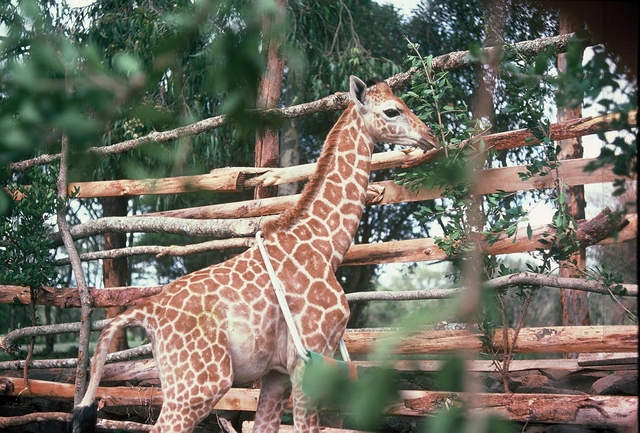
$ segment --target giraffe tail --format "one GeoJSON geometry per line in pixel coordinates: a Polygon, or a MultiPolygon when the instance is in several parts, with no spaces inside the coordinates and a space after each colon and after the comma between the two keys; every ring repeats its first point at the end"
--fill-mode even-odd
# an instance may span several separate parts
{"type": "Polygon", "coordinates": [[[77,407],[73,409],[72,429],[72,433],[94,433],[97,420],[98,405],[95,399],[100,381],[103,373],[109,347],[118,330],[125,326],[135,323],[139,323],[137,314],[142,307],[136,307],[121,314],[112,320],[103,330],[99,338],[91,364],[91,369],[90,380],[85,394],[82,400],[77,407]]]}

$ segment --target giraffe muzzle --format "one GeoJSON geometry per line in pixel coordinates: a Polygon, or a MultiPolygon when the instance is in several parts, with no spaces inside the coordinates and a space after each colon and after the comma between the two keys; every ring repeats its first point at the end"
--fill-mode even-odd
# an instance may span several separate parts
{"type": "Polygon", "coordinates": [[[434,134],[429,131],[429,132],[421,137],[418,141],[418,147],[421,149],[426,151],[434,148],[441,147],[438,138],[434,134]]]}

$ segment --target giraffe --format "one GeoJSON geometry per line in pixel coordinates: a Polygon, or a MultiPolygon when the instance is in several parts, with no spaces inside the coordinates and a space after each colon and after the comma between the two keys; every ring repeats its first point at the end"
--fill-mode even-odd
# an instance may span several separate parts
{"type": "MultiPolygon", "coordinates": [[[[162,387],[163,405],[152,432],[190,432],[206,417],[235,381],[245,382],[262,378],[254,428],[258,432],[277,432],[288,399],[292,394],[295,432],[318,432],[318,408],[302,391],[302,377],[305,363],[296,352],[260,253],[255,246],[229,260],[186,275],[166,285],[160,294],[116,317],[102,332],[93,359],[89,384],[85,396],[74,412],[74,431],[91,431],[97,417],[96,394],[110,342],[118,329],[135,324],[145,329],[151,341],[162,387]]],[[[349,93],[351,101],[326,138],[315,172],[305,187],[297,204],[275,220],[263,225],[264,244],[277,275],[285,288],[288,304],[305,348],[323,355],[333,354],[344,332],[349,315],[349,306],[335,273],[354,238],[364,207],[374,144],[380,141],[429,149],[438,145],[438,140],[382,80],[368,86],[357,77],[351,75],[349,93]]]]}

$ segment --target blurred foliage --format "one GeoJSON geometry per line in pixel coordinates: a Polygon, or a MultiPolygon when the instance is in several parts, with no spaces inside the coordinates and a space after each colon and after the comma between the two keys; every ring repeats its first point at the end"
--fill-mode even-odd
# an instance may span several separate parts
{"type": "MultiPolygon", "coordinates": [[[[613,196],[622,196],[627,190],[629,181],[637,176],[637,127],[631,127],[628,123],[628,112],[638,108],[637,81],[633,80],[628,71],[612,59],[603,46],[595,46],[591,57],[585,63],[568,63],[571,67],[565,75],[559,77],[559,90],[558,97],[562,103],[570,104],[575,98],[571,96],[581,92],[585,95],[586,106],[594,105],[598,107],[598,113],[605,114],[615,112],[620,114],[620,118],[616,123],[616,134],[598,133],[598,138],[604,143],[596,160],[592,162],[586,167],[586,171],[592,171],[601,167],[609,165],[613,167],[613,171],[618,177],[614,183],[613,196]],[[578,85],[571,87],[573,76],[578,85]]],[[[635,201],[629,200],[624,208],[635,206],[635,201]]]]}
{"type": "MultiPolygon", "coordinates": [[[[453,146],[443,152],[444,156],[425,166],[396,174],[396,181],[414,190],[423,188],[441,190],[441,198],[422,206],[415,215],[422,224],[440,227],[442,234],[433,238],[454,264],[467,260],[466,253],[477,248],[480,240],[490,243],[523,235],[531,240],[533,232],[528,220],[532,203],[551,205],[555,210],[548,225],[551,231],[539,241],[548,246],[531,254],[532,259],[524,264],[529,272],[553,275],[559,261],[568,260],[579,248],[576,236],[578,225],[569,212],[566,186],[556,180],[553,188],[533,194],[513,194],[499,191],[479,198],[472,195],[474,174],[479,170],[514,164],[528,164],[526,171],[519,174],[523,179],[548,175],[562,163],[557,158],[561,148],[549,138],[550,113],[547,108],[552,100],[560,107],[570,107],[584,100],[587,105],[598,104],[603,107],[603,112],[626,112],[637,107],[635,91],[613,99],[610,94],[619,89],[626,76],[616,68],[608,54],[597,47],[589,60],[582,62],[583,45],[577,37],[570,43],[567,55],[568,69],[561,74],[554,69],[555,53],[550,49],[531,59],[521,58],[508,44],[504,47],[496,69],[484,75],[495,114],[491,117],[490,132],[499,132],[504,129],[529,128],[540,141],[539,145],[498,152],[486,148],[481,138],[487,127],[473,116],[481,94],[465,100],[454,80],[461,78],[451,71],[433,73],[432,68],[432,55],[422,57],[420,46],[410,41],[409,48],[415,52],[408,57],[408,65],[417,69],[412,88],[407,97],[420,107],[419,114],[428,124],[432,124],[444,143],[453,146]]],[[[485,348],[498,362],[503,355],[493,348],[493,333],[497,328],[512,326],[519,329],[540,289],[536,286],[518,285],[483,294],[478,320],[485,348]]],[[[626,182],[635,174],[636,154],[635,136],[626,125],[613,141],[607,142],[592,169],[610,164],[621,178],[616,184],[616,193],[623,193],[626,182]]],[[[521,272],[522,266],[511,268],[504,259],[481,253],[480,279],[484,280],[521,272]]],[[[451,5],[459,14],[460,3],[444,1],[424,4],[425,12],[435,10],[446,12],[451,5]]],[[[597,272],[595,278],[611,287],[613,293],[622,279],[606,272],[597,272]]],[[[463,266],[459,266],[450,276],[464,285],[468,275],[462,275],[463,266]]],[[[482,53],[472,45],[471,52],[482,61],[482,53]]],[[[490,44],[491,33],[481,39],[490,44]]],[[[516,8],[505,12],[507,16],[516,12],[516,8]]],[[[503,35],[508,34],[507,18],[503,35]]],[[[503,36],[498,42],[507,42],[507,36],[503,36]]],[[[627,121],[624,113],[620,123],[627,121]]],[[[450,423],[458,419],[451,415],[450,423]]],[[[535,6],[528,12],[535,14],[535,6]]]]}
{"type": "Polygon", "coordinates": [[[311,360],[305,369],[303,383],[303,391],[313,399],[315,404],[324,404],[324,407],[336,407],[349,414],[346,418],[344,427],[368,431],[378,431],[382,426],[384,408],[398,399],[399,395],[399,390],[398,372],[389,366],[358,369],[358,375],[357,380],[350,380],[347,363],[327,364],[323,362],[320,355],[312,354],[311,360]]]}
{"type": "MultiPolygon", "coordinates": [[[[0,87],[0,180],[4,186],[33,184],[25,193],[37,200],[14,202],[0,187],[0,213],[3,217],[0,282],[25,285],[54,284],[58,275],[52,265],[53,250],[47,240],[48,218],[58,207],[52,188],[55,168],[10,174],[6,167],[12,162],[59,151],[60,138],[66,135],[72,147],[71,180],[95,180],[199,174],[224,165],[252,166],[255,131],[264,125],[248,110],[254,107],[257,84],[264,69],[262,19],[275,11],[273,1],[99,0],[83,8],[71,8],[65,2],[52,0],[18,0],[0,4],[0,87]],[[143,137],[151,132],[171,129],[220,114],[231,116],[232,124],[200,135],[164,143],[150,143],[126,154],[98,157],[86,149],[143,137]]],[[[363,78],[391,76],[406,67],[419,67],[405,100],[446,144],[457,144],[490,126],[472,118],[478,104],[482,65],[436,74],[429,69],[433,56],[466,49],[479,58],[481,43],[505,45],[496,76],[490,76],[491,100],[495,114],[491,121],[491,133],[527,127],[536,132],[543,145],[498,152],[486,149],[481,138],[418,170],[398,173],[397,180],[411,188],[443,188],[444,196],[429,203],[367,207],[356,237],[357,243],[376,242],[419,236],[435,236],[440,246],[459,262],[476,242],[471,233],[480,231],[490,243],[502,232],[514,239],[520,230],[531,236],[526,203],[536,200],[556,204],[552,224],[564,241],[549,252],[540,252],[524,265],[484,256],[482,278],[492,278],[526,268],[538,272],[552,272],[555,261],[575,250],[575,222],[568,216],[561,188],[530,194],[494,193],[480,201],[472,196],[467,166],[480,158],[480,169],[530,163],[523,177],[549,172],[557,166],[557,147],[548,137],[550,102],[569,107],[582,99],[609,112],[637,107],[637,93],[633,83],[623,88],[619,80],[624,74],[600,47],[582,64],[580,43],[569,46],[569,71],[559,75],[554,70],[555,54],[550,50],[532,59],[521,58],[509,44],[557,34],[557,13],[537,7],[537,3],[506,0],[501,11],[491,11],[483,1],[423,0],[409,20],[403,20],[393,6],[368,0],[314,1],[289,0],[287,7],[284,98],[288,105],[311,101],[348,88],[347,79],[352,73],[363,78]],[[483,227],[474,227],[468,221],[468,211],[481,209],[483,227]],[[603,94],[603,89],[627,100],[603,94]]],[[[381,407],[396,396],[396,378],[390,370],[384,368],[367,376],[354,388],[344,389],[340,381],[327,380],[339,400],[353,413],[352,422],[358,428],[379,428],[381,407]]],[[[353,307],[353,324],[388,324],[401,317],[400,326],[412,331],[439,318],[455,317],[455,302],[437,301],[422,309],[417,303],[374,304],[359,316],[360,304],[353,307]]],[[[523,313],[521,306],[546,291],[524,286],[487,295],[480,320],[489,335],[496,326],[513,325],[523,313]]],[[[132,259],[134,274],[166,281],[222,260],[233,251],[182,258],[132,259]],[[155,275],[144,274],[153,265],[155,275]]],[[[636,174],[637,150],[634,131],[612,137],[600,134],[607,143],[591,169],[611,163],[620,179],[613,194],[624,194],[625,179],[636,174]]],[[[238,200],[251,196],[201,193],[130,199],[130,214],[238,200]]],[[[339,113],[324,113],[300,119],[301,163],[314,160],[339,113]]],[[[456,267],[433,273],[414,268],[390,282],[392,288],[427,288],[457,283],[461,275],[456,267]]],[[[424,431],[470,430],[464,411],[454,405],[428,421],[424,431]]],[[[374,267],[341,268],[339,278],[348,293],[373,287],[374,267]]],[[[461,364],[455,357],[446,363],[439,377],[440,387],[454,391],[463,389],[461,364]]],[[[130,236],[129,244],[187,244],[194,240],[163,235],[130,236]]],[[[101,214],[98,203],[87,199],[69,218],[76,223],[83,211],[95,218],[101,214]]],[[[603,265],[590,276],[617,286],[622,279],[603,265]]],[[[511,431],[504,424],[489,418],[487,431],[511,431]]],[[[100,241],[88,240],[80,248],[101,249],[100,241]]],[[[554,315],[532,300],[529,310],[554,315]]],[[[279,120],[276,126],[288,127],[291,121],[279,120]]],[[[397,339],[377,351],[389,351],[397,339]]],[[[372,180],[390,173],[372,173],[372,180]]],[[[380,143],[375,150],[386,150],[389,146],[380,143]]]]}
{"type": "MultiPolygon", "coordinates": [[[[408,317],[417,316],[421,324],[432,324],[442,321],[455,321],[455,301],[451,299],[436,299],[438,300],[410,301],[383,301],[367,302],[363,314],[362,328],[373,328],[381,326],[398,327],[402,326],[408,317]]],[[[451,273],[451,263],[419,264],[404,265],[399,269],[382,274],[376,281],[375,290],[388,292],[444,289],[451,288],[455,285],[442,276],[451,273]]]]}

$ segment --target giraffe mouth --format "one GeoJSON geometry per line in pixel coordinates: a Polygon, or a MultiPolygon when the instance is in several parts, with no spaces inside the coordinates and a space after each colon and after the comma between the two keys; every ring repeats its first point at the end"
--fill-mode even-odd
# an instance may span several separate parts
{"type": "Polygon", "coordinates": [[[418,141],[418,147],[421,149],[426,151],[435,148],[440,147],[440,144],[438,138],[433,134],[429,132],[427,135],[421,137],[418,141]]]}

